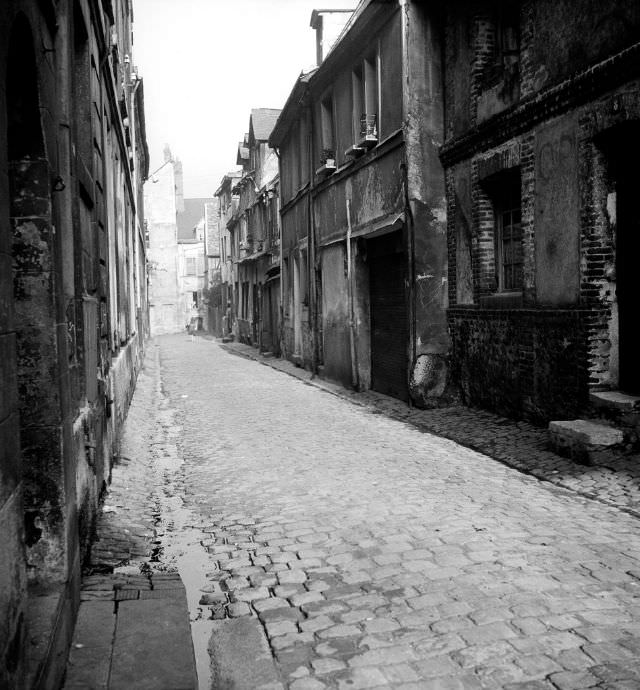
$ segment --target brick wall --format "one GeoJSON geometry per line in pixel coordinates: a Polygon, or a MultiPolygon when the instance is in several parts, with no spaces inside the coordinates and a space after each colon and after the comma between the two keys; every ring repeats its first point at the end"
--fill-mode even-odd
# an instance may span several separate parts
{"type": "Polygon", "coordinates": [[[542,424],[554,418],[568,418],[581,414],[588,401],[588,338],[599,316],[588,310],[477,310],[465,308],[450,308],[449,313],[449,324],[452,337],[452,371],[461,388],[464,401],[468,404],[489,408],[510,417],[525,417],[542,424]]]}

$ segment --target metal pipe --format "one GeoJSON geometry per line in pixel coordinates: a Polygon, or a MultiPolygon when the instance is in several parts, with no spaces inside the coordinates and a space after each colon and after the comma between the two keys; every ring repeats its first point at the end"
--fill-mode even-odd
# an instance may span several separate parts
{"type": "Polygon", "coordinates": [[[349,314],[349,325],[350,347],[352,378],[352,385],[356,391],[359,387],[357,348],[357,338],[354,303],[354,279],[352,267],[352,262],[351,239],[352,234],[351,213],[351,200],[347,198],[346,203],[347,227],[346,245],[347,257],[347,279],[349,314]]]}

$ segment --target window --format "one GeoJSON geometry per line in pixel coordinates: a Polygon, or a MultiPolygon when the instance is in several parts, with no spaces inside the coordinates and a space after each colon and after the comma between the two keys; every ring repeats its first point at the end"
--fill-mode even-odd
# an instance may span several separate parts
{"type": "Polygon", "coordinates": [[[377,139],[378,96],[378,80],[377,57],[375,54],[364,60],[364,103],[365,109],[361,118],[361,127],[360,134],[362,139],[370,140],[377,139]]]}
{"type": "Polygon", "coordinates": [[[520,291],[523,285],[523,257],[521,212],[520,173],[509,173],[507,179],[497,188],[493,198],[494,208],[494,216],[497,284],[499,292],[520,291]]]}
{"type": "Polygon", "coordinates": [[[282,292],[282,302],[283,316],[288,317],[289,313],[290,297],[291,293],[290,284],[289,257],[283,257],[282,262],[282,274],[281,278],[282,292]]]}
{"type": "Polygon", "coordinates": [[[519,81],[519,70],[520,36],[519,30],[520,18],[520,10],[519,3],[507,3],[495,10],[491,19],[491,23],[494,35],[493,58],[487,65],[484,76],[485,87],[493,86],[501,82],[510,87],[519,81]]]}
{"type": "Polygon", "coordinates": [[[376,144],[378,140],[379,88],[378,77],[378,58],[377,53],[372,53],[356,65],[352,73],[352,131],[354,146],[347,153],[352,156],[361,153],[363,148],[368,148],[376,144]]]}
{"type": "Polygon", "coordinates": [[[302,249],[300,252],[300,260],[299,264],[300,272],[300,298],[302,305],[307,306],[309,305],[308,285],[308,280],[307,276],[308,270],[308,253],[306,249],[302,249]]]}
{"type": "Polygon", "coordinates": [[[198,297],[198,293],[197,291],[193,291],[192,294],[192,299],[193,305],[197,308],[199,305],[198,297]]]}
{"type": "Polygon", "coordinates": [[[334,120],[333,107],[333,99],[332,95],[327,95],[321,102],[321,143],[322,149],[320,159],[321,164],[326,164],[330,161],[335,162],[335,156],[334,120]]]}
{"type": "Polygon", "coordinates": [[[352,97],[353,101],[352,122],[352,141],[357,143],[360,139],[361,123],[362,114],[365,112],[364,86],[363,71],[361,63],[352,71],[352,97]]]}
{"type": "Polygon", "coordinates": [[[196,276],[196,261],[195,257],[185,257],[185,275],[190,276],[196,276]]]}

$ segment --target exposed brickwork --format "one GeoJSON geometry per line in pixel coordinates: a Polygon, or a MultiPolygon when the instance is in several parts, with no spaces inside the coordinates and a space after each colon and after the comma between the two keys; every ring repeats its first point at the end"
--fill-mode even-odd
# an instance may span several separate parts
{"type": "MultiPolygon", "coordinates": [[[[605,39],[599,35],[599,46],[569,57],[580,70],[569,79],[570,69],[556,60],[553,79],[541,61],[541,36],[554,31],[543,11],[530,0],[520,5],[519,58],[519,101],[511,105],[501,93],[487,106],[487,74],[495,55],[499,21],[490,2],[476,4],[473,8],[450,10],[447,17],[445,84],[447,92],[447,140],[440,153],[446,169],[449,261],[449,325],[452,342],[452,371],[468,401],[520,418],[526,417],[541,423],[554,416],[566,418],[586,408],[588,388],[617,385],[612,370],[612,334],[617,327],[613,306],[615,302],[615,226],[609,214],[615,214],[614,186],[599,137],[621,123],[640,119],[640,92],[637,57],[640,47],[621,37],[611,37],[610,46],[620,46],[608,56],[602,49],[605,39]],[[496,272],[495,224],[491,184],[486,183],[495,173],[518,166],[520,175],[523,266],[523,295],[499,296],[496,272]],[[548,289],[548,279],[539,285],[540,275],[550,278],[553,271],[543,261],[559,256],[573,272],[548,289]],[[465,80],[461,34],[466,28],[471,75],[465,100],[455,80],[465,80]],[[471,257],[459,245],[467,208],[471,217],[471,257]],[[473,304],[456,307],[471,272],[473,304]],[[471,166],[471,183],[468,192],[460,182],[462,166],[471,166]],[[569,196],[565,211],[550,212],[544,203],[562,203],[569,196]],[[468,107],[472,117],[465,131],[459,126],[468,107]],[[565,165],[565,178],[558,163],[563,155],[574,156],[565,165]],[[558,146],[562,136],[567,136],[567,154],[563,154],[558,146]],[[551,196],[539,197],[541,185],[543,191],[552,185],[551,196]],[[580,253],[573,261],[563,258],[576,251],[580,253]],[[549,158],[536,160],[536,151],[545,153],[549,158]]],[[[561,2],[555,13],[572,21],[571,7],[561,2]]],[[[569,36],[572,27],[557,27],[558,32],[569,36]]],[[[587,38],[571,35],[576,46],[587,38]]],[[[628,21],[637,21],[632,12],[628,21]]]]}
{"type": "Polygon", "coordinates": [[[588,335],[593,313],[581,310],[478,310],[455,308],[449,310],[449,322],[453,344],[453,373],[461,385],[466,402],[492,409],[509,416],[524,416],[542,423],[553,417],[565,418],[580,414],[588,404],[587,373],[588,369],[587,352],[588,335]]]}

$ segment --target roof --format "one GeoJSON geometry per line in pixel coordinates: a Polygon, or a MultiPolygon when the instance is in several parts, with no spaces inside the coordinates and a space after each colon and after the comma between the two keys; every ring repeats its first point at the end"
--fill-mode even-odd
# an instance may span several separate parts
{"type": "Polygon", "coordinates": [[[250,138],[252,134],[254,140],[259,141],[267,141],[282,110],[278,109],[261,108],[259,109],[252,109],[250,119],[250,138]]]}
{"type": "Polygon", "coordinates": [[[194,229],[204,218],[205,214],[205,204],[211,202],[211,198],[192,198],[190,199],[184,198],[184,211],[178,212],[176,217],[178,241],[185,240],[192,240],[196,239],[194,229]]]}
{"type": "Polygon", "coordinates": [[[292,124],[298,116],[299,108],[307,87],[309,80],[317,70],[317,67],[307,72],[301,72],[293,87],[281,112],[272,130],[269,140],[269,145],[273,148],[279,147],[285,136],[292,124]]]}
{"type": "Polygon", "coordinates": [[[243,165],[244,161],[248,161],[250,157],[249,153],[249,149],[244,142],[239,142],[238,145],[236,163],[238,165],[243,165]]]}
{"type": "Polygon", "coordinates": [[[217,190],[213,193],[215,197],[219,197],[223,192],[223,190],[227,185],[231,187],[234,186],[234,182],[242,176],[242,171],[231,171],[224,175],[217,190]]]}

